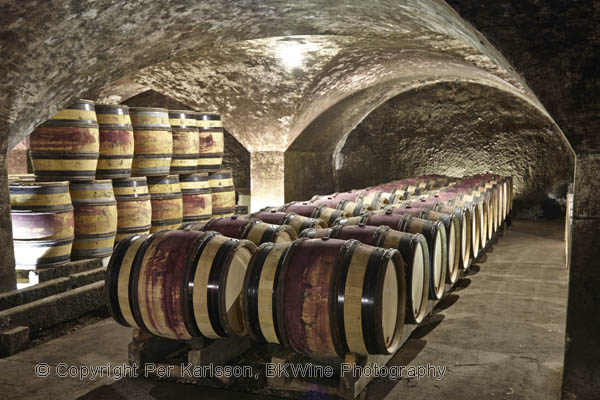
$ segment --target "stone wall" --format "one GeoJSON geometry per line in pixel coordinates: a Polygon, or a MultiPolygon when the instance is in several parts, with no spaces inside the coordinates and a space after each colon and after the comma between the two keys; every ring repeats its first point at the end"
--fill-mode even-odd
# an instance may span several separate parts
{"type": "Polygon", "coordinates": [[[515,188],[515,207],[527,206],[533,203],[542,203],[546,197],[558,184],[572,182],[574,161],[553,132],[551,124],[534,116],[527,105],[504,92],[480,85],[468,85],[452,83],[443,83],[422,87],[402,94],[386,102],[371,113],[345,138],[345,142],[335,157],[335,191],[342,191],[382,183],[390,180],[424,174],[436,173],[457,176],[474,173],[490,172],[513,176],[515,188]]]}

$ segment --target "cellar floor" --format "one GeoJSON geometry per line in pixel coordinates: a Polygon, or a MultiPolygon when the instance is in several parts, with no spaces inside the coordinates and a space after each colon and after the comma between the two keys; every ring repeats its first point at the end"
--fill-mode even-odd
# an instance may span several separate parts
{"type": "MultiPolygon", "coordinates": [[[[438,398],[465,399],[558,399],[560,395],[567,293],[567,271],[564,266],[563,222],[515,221],[504,236],[493,247],[486,260],[474,266],[472,271],[435,311],[433,316],[415,332],[399,354],[391,361],[391,365],[430,365],[447,367],[444,378],[440,380],[433,378],[390,380],[378,377],[368,388],[368,399],[434,399],[438,398]]],[[[42,362],[54,366],[61,362],[71,366],[124,365],[127,361],[127,347],[132,332],[108,319],[0,361],[0,398],[57,399],[168,399],[172,398],[253,399],[258,396],[201,388],[190,385],[130,378],[117,381],[109,377],[93,379],[61,378],[52,373],[50,377],[39,378],[34,375],[35,364],[42,362]]]]}

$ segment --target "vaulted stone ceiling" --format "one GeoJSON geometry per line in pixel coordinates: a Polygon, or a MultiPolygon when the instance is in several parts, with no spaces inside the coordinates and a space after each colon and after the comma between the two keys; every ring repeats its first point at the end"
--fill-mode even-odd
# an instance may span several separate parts
{"type": "MultiPolygon", "coordinates": [[[[77,97],[95,95],[100,98],[124,99],[152,87],[176,99],[191,98],[187,103],[221,110],[231,120],[233,134],[250,150],[285,149],[320,112],[355,92],[393,75],[396,67],[407,67],[407,52],[431,51],[441,70],[440,55],[481,68],[541,108],[535,97],[502,56],[485,39],[466,23],[443,1],[310,1],[289,2],[283,1],[162,1],[138,0],[123,2],[99,0],[84,3],[61,1],[49,5],[44,1],[14,1],[2,1],[3,11],[0,16],[3,56],[6,61],[0,68],[3,91],[0,95],[1,128],[11,136],[10,146],[14,145],[36,125],[77,97]],[[285,66],[285,42],[302,49],[306,56],[301,65],[285,66]]],[[[412,58],[416,71],[427,56],[412,58]]]]}

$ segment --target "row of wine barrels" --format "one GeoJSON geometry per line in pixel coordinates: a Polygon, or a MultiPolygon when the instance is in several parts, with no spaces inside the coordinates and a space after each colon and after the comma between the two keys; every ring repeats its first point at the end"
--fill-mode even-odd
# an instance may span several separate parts
{"type": "Polygon", "coordinates": [[[329,225],[333,225],[338,218],[350,217],[350,213],[344,210],[340,210],[322,205],[316,205],[305,202],[292,202],[278,208],[277,211],[285,211],[289,213],[295,213],[302,216],[316,219],[320,219],[324,221],[329,225]]]}
{"type": "Polygon", "coordinates": [[[134,151],[134,135],[129,114],[129,108],[124,105],[109,105],[95,104],[95,110],[97,119],[99,126],[99,157],[96,170],[96,179],[107,179],[128,178],[131,174],[131,170],[134,151]]]}
{"type": "Polygon", "coordinates": [[[222,122],[219,114],[213,113],[197,113],[197,125],[199,132],[199,149],[198,172],[216,172],[220,170],[222,165],[224,149],[224,132],[222,122]]]}
{"type": "Polygon", "coordinates": [[[169,110],[168,113],[170,125],[172,129],[173,147],[170,171],[171,174],[196,174],[200,150],[199,145],[199,135],[197,125],[197,113],[192,111],[180,110],[169,110]]]}
{"type": "Polygon", "coordinates": [[[171,231],[166,230],[147,235],[136,235],[120,240],[108,265],[105,289],[105,295],[114,319],[122,325],[140,328],[160,337],[187,340],[196,337],[218,338],[232,336],[241,336],[246,333],[242,313],[241,295],[246,270],[256,246],[251,241],[228,238],[213,232],[202,232],[185,230],[171,231]]]}
{"type": "Polygon", "coordinates": [[[375,213],[369,212],[360,217],[354,217],[338,220],[337,225],[355,225],[362,224],[376,226],[386,225],[393,229],[414,234],[419,233],[423,234],[427,240],[430,259],[430,288],[429,293],[431,299],[441,299],[445,291],[445,287],[447,270],[447,234],[444,225],[438,221],[431,221],[415,218],[409,215],[402,215],[387,213],[375,213]]]}
{"type": "Polygon", "coordinates": [[[291,226],[298,235],[304,230],[310,228],[324,228],[328,227],[328,224],[320,218],[309,218],[295,213],[281,212],[274,210],[266,210],[251,214],[251,217],[270,224],[287,225],[291,226]]]}
{"type": "Polygon", "coordinates": [[[67,263],[70,259],[75,230],[73,209],[68,182],[52,182],[48,183],[40,182],[22,181],[14,179],[9,181],[12,227],[13,231],[15,262],[17,269],[33,269],[56,266],[67,263]]]}
{"type": "Polygon", "coordinates": [[[72,259],[100,258],[111,256],[117,232],[118,217],[117,205],[111,180],[95,180],[88,182],[70,182],[69,189],[74,211],[74,239],[71,256],[72,259]]]}
{"type": "Polygon", "coordinates": [[[256,219],[245,219],[235,215],[230,217],[212,219],[206,222],[192,222],[184,223],[180,229],[186,229],[200,231],[215,231],[227,237],[250,240],[257,245],[268,242],[279,243],[289,242],[297,239],[297,235],[294,229],[288,225],[280,225],[268,224],[256,219]]]}
{"type": "MultiPolygon", "coordinates": [[[[467,250],[461,248],[461,231],[459,221],[457,217],[451,214],[440,213],[432,210],[426,209],[416,208],[409,206],[394,206],[387,206],[382,212],[403,215],[410,215],[414,217],[432,221],[440,221],[444,226],[446,231],[447,249],[447,266],[446,278],[448,283],[454,284],[458,279],[461,261],[459,260],[463,257],[462,250],[467,250]]],[[[468,253],[466,256],[469,257],[468,253]]]]}
{"type": "Polygon", "coordinates": [[[361,355],[374,354],[391,354],[398,348],[405,318],[406,284],[404,265],[399,251],[365,245],[356,240],[347,241],[327,238],[317,239],[303,239],[281,244],[267,243],[260,245],[251,260],[244,280],[243,313],[246,328],[250,336],[258,341],[282,344],[287,348],[299,353],[309,355],[344,357],[350,351],[361,355]]]}
{"type": "Polygon", "coordinates": [[[182,193],[180,187],[178,175],[171,175],[164,177],[147,177],[148,189],[151,199],[151,225],[150,232],[156,232],[160,230],[167,229],[174,230],[179,228],[183,221],[183,206],[182,193]]]}
{"type": "Polygon", "coordinates": [[[197,173],[189,175],[180,175],[180,184],[183,202],[183,222],[207,220],[211,218],[213,212],[212,201],[212,192],[209,179],[208,174],[204,173],[197,173]]]}
{"type": "Polygon", "coordinates": [[[302,232],[302,237],[315,238],[326,237],[345,240],[356,239],[365,244],[378,247],[399,249],[405,264],[407,295],[406,302],[406,321],[410,323],[419,324],[426,316],[428,312],[429,286],[430,276],[429,255],[427,242],[424,236],[420,234],[412,234],[394,230],[387,226],[371,226],[361,225],[336,226],[328,229],[309,229],[302,232]]]}
{"type": "Polygon", "coordinates": [[[220,170],[209,175],[209,182],[212,194],[212,214],[216,217],[225,217],[233,215],[235,208],[236,199],[235,198],[235,188],[233,182],[232,174],[230,170],[220,170]]]}
{"type": "Polygon", "coordinates": [[[131,173],[132,176],[164,176],[169,175],[173,150],[173,138],[168,111],[163,108],[135,107],[130,107],[129,110],[134,133],[134,155],[131,173]]]}
{"type": "Polygon", "coordinates": [[[151,198],[148,190],[147,179],[144,177],[132,177],[113,181],[113,188],[117,205],[117,212],[118,216],[116,243],[128,236],[139,234],[149,234],[151,229],[152,213],[151,198]]]}
{"type": "Polygon", "coordinates": [[[30,152],[33,168],[38,181],[89,181],[95,178],[99,154],[99,128],[93,101],[79,100],[67,108],[58,112],[48,120],[37,127],[30,135],[30,152]]]}

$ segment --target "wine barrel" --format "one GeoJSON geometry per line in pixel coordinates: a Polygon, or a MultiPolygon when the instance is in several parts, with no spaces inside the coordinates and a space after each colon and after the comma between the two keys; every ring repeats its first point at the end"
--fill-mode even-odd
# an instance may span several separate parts
{"type": "Polygon", "coordinates": [[[209,182],[212,194],[212,214],[216,217],[224,217],[233,215],[235,208],[235,190],[231,170],[220,170],[216,172],[209,174],[209,182]]]}
{"type": "Polygon", "coordinates": [[[134,155],[131,174],[133,176],[164,176],[169,174],[173,149],[173,141],[169,119],[168,111],[163,108],[130,107],[129,110],[134,132],[134,155]]]}
{"type": "Polygon", "coordinates": [[[70,187],[70,193],[74,209],[74,216],[75,238],[73,244],[71,258],[75,259],[98,258],[109,257],[112,253],[117,231],[118,218],[116,201],[111,180],[95,180],[88,182],[71,182],[70,187]]]}
{"type": "Polygon", "coordinates": [[[288,225],[280,225],[268,224],[256,219],[247,219],[234,215],[234,216],[223,218],[215,218],[205,222],[192,222],[183,224],[180,229],[188,229],[200,231],[215,231],[225,236],[234,238],[250,240],[257,245],[268,242],[279,243],[289,242],[297,239],[297,235],[293,228],[288,225]]]}
{"type": "Polygon", "coordinates": [[[103,179],[126,178],[131,175],[131,171],[134,149],[134,136],[129,113],[129,108],[125,105],[112,105],[96,104],[96,113],[99,126],[99,140],[100,146],[98,163],[96,173],[96,179],[103,179]]]}
{"type": "Polygon", "coordinates": [[[165,230],[149,235],[137,235],[122,240],[117,246],[108,266],[105,288],[105,295],[114,318],[120,325],[138,327],[158,336],[174,339],[188,340],[195,337],[217,338],[245,334],[241,306],[241,291],[246,269],[256,245],[248,241],[227,238],[214,232],[170,231],[165,230]]]}
{"type": "Polygon", "coordinates": [[[150,195],[148,191],[147,181],[145,177],[132,177],[119,180],[113,180],[113,188],[117,205],[118,216],[117,231],[115,242],[118,242],[126,237],[137,234],[146,234],[150,233],[152,214],[150,195]]]}
{"type": "Polygon", "coordinates": [[[38,126],[30,135],[30,153],[34,172],[38,181],[59,181],[63,180],[76,181],[88,181],[94,179],[99,155],[99,133],[94,102],[87,100],[79,100],[56,114],[50,119],[38,126]]]}
{"type": "Polygon", "coordinates": [[[345,218],[351,216],[348,212],[343,210],[339,210],[322,205],[316,205],[305,202],[291,202],[279,208],[278,211],[285,211],[289,213],[293,212],[305,217],[322,219],[324,221],[329,225],[333,225],[338,218],[345,218]]]}
{"type": "Polygon", "coordinates": [[[348,200],[338,200],[331,196],[324,197],[320,196],[316,196],[309,202],[312,204],[319,205],[323,205],[332,208],[348,212],[352,216],[358,216],[365,212],[370,211],[371,207],[365,204],[361,204],[348,200]]]}
{"type": "Polygon", "coordinates": [[[199,149],[198,172],[215,172],[220,170],[223,159],[224,147],[224,134],[223,127],[220,115],[216,113],[199,112],[197,115],[197,125],[199,132],[199,149]]]}
{"type": "Polygon", "coordinates": [[[373,192],[360,194],[356,199],[355,202],[368,206],[371,210],[376,210],[384,208],[389,203],[389,199],[391,195],[391,193],[379,191],[375,191],[373,192]]]}
{"type": "Polygon", "coordinates": [[[52,182],[48,183],[12,180],[9,185],[12,227],[16,269],[34,269],[61,265],[69,261],[74,237],[74,218],[68,182],[52,182]]]}
{"type": "Polygon", "coordinates": [[[456,283],[459,277],[461,253],[462,248],[461,245],[462,240],[461,235],[466,233],[461,231],[459,220],[455,215],[443,213],[431,210],[425,210],[421,212],[419,219],[420,218],[431,221],[439,221],[444,225],[447,235],[447,259],[446,282],[452,284],[456,283]]]}
{"type": "Polygon", "coordinates": [[[295,213],[280,212],[275,210],[270,210],[266,211],[260,211],[251,215],[252,218],[255,218],[271,224],[284,225],[290,225],[298,235],[305,229],[312,228],[327,228],[328,226],[326,222],[318,218],[311,218],[302,216],[295,213]]]}
{"type": "Polygon", "coordinates": [[[151,199],[151,208],[152,212],[150,232],[156,232],[163,229],[172,230],[178,229],[183,221],[183,202],[178,175],[170,175],[166,177],[148,177],[148,189],[151,199]]]}
{"type": "Polygon", "coordinates": [[[428,308],[430,271],[428,246],[425,237],[420,234],[412,234],[394,230],[387,226],[371,226],[360,224],[358,225],[338,226],[327,229],[307,229],[302,233],[301,237],[316,238],[326,237],[345,240],[354,239],[358,240],[365,244],[385,248],[393,248],[399,250],[405,263],[407,295],[406,304],[406,322],[418,324],[427,316],[428,308]]]}
{"type": "Polygon", "coordinates": [[[344,219],[338,221],[338,225],[357,225],[361,223],[368,225],[377,226],[385,225],[397,230],[414,234],[419,233],[423,234],[427,240],[430,259],[430,287],[429,294],[431,299],[441,299],[444,293],[445,287],[447,259],[447,246],[446,231],[443,225],[437,221],[429,221],[407,215],[393,214],[389,212],[381,213],[374,213],[370,212],[360,217],[355,217],[344,219]]]}
{"type": "Polygon", "coordinates": [[[363,244],[356,240],[347,241],[324,238],[320,239],[300,239],[291,243],[279,244],[267,243],[260,245],[251,260],[245,277],[243,295],[244,319],[249,335],[256,340],[282,344],[289,349],[302,354],[310,355],[343,357],[349,352],[360,354],[392,354],[399,346],[405,315],[406,288],[404,266],[398,250],[379,248],[363,244]]]}
{"type": "Polygon", "coordinates": [[[196,119],[198,114],[192,111],[180,110],[168,110],[170,124],[172,129],[173,147],[173,153],[171,161],[170,174],[192,174],[196,172],[198,164],[198,159],[200,150],[199,145],[199,136],[196,119]]]}
{"type": "Polygon", "coordinates": [[[180,185],[183,198],[183,222],[209,220],[212,215],[212,193],[208,176],[206,173],[198,173],[185,176],[180,176],[180,185]]]}

